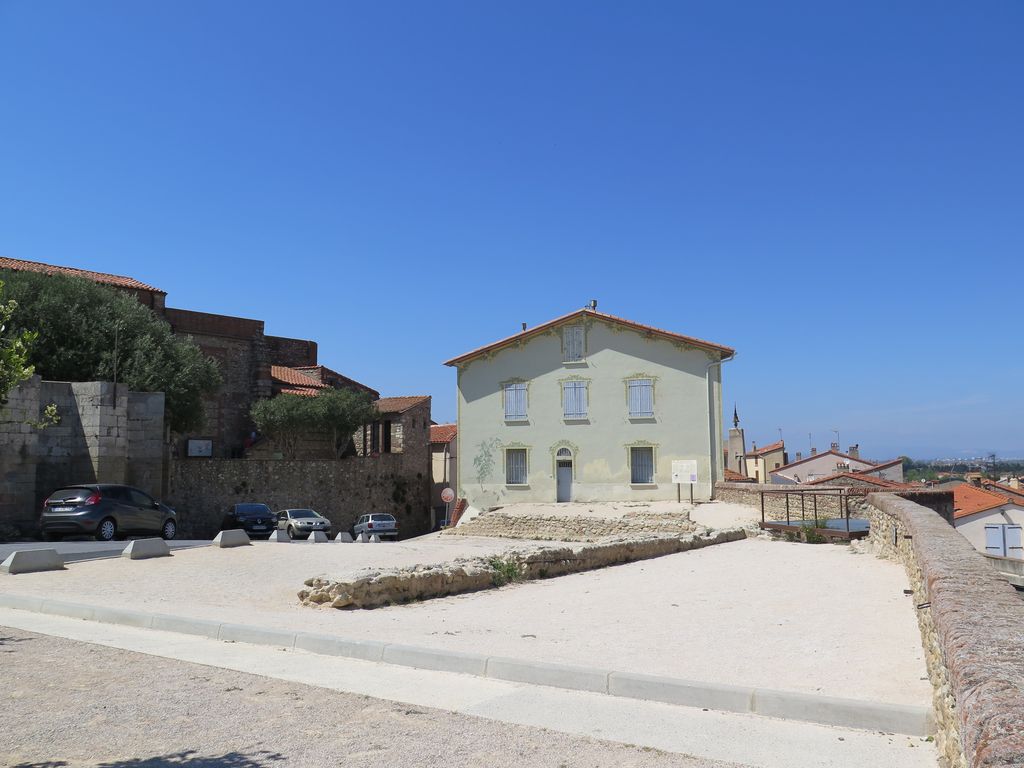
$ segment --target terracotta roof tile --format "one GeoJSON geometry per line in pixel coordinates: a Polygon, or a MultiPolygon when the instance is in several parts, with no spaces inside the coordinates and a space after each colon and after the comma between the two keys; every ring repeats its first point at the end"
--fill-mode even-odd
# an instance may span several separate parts
{"type": "Polygon", "coordinates": [[[552,327],[575,318],[586,317],[593,317],[636,330],[717,352],[725,356],[732,356],[736,350],[732,348],[650,326],[587,308],[583,308],[546,322],[446,361],[445,365],[452,366],[476,357],[486,352],[506,346],[541,333],[552,327]]]}
{"type": "Polygon", "coordinates": [[[958,519],[1002,506],[1013,502],[1007,497],[972,485],[968,483],[964,483],[953,488],[954,502],[954,519],[958,519]]]}
{"type": "Polygon", "coordinates": [[[833,482],[838,478],[848,478],[879,487],[905,490],[916,487],[910,484],[893,481],[871,475],[864,472],[841,472],[822,478],[807,482],[806,485],[819,485],[833,482]]]}
{"type": "Polygon", "coordinates": [[[453,424],[443,424],[439,425],[432,425],[430,428],[430,443],[448,443],[456,437],[457,433],[457,425],[453,424]]]}
{"type": "Polygon", "coordinates": [[[724,480],[727,482],[754,482],[753,478],[748,477],[729,468],[725,468],[724,473],[724,480]]]}
{"type": "Polygon", "coordinates": [[[302,373],[295,369],[285,366],[273,365],[271,369],[272,378],[277,382],[295,387],[314,389],[322,389],[328,386],[302,373]]]}
{"type": "Polygon", "coordinates": [[[310,397],[314,397],[322,390],[300,387],[286,387],[279,390],[279,394],[286,394],[310,397]]]}
{"type": "Polygon", "coordinates": [[[348,383],[373,395],[379,398],[379,393],[370,387],[335,371],[323,365],[316,365],[314,366],[295,366],[293,369],[310,377],[319,382],[324,383],[326,378],[333,377],[348,383]]]}
{"type": "Polygon", "coordinates": [[[0,257],[0,270],[23,271],[47,274],[58,274],[73,277],[80,277],[94,282],[113,286],[121,288],[148,291],[162,294],[166,292],[130,277],[116,275],[42,263],[4,257],[0,257]]]}
{"type": "Polygon", "coordinates": [[[421,403],[430,399],[430,396],[406,396],[404,397],[395,397],[381,398],[374,403],[380,413],[401,413],[421,403]]]}
{"type": "Polygon", "coordinates": [[[784,441],[781,440],[760,448],[757,448],[746,454],[747,457],[759,456],[779,450],[784,449],[784,441]]]}

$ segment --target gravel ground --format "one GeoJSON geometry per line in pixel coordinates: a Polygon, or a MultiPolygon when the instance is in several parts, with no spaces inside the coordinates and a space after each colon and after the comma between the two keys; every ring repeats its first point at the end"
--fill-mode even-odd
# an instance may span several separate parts
{"type": "Polygon", "coordinates": [[[20,575],[0,580],[0,589],[73,601],[342,636],[672,676],[689,679],[909,704],[926,704],[931,700],[918,627],[911,602],[902,592],[908,585],[903,567],[835,545],[811,545],[751,539],[600,570],[414,604],[361,611],[300,607],[295,595],[306,577],[372,557],[389,562],[435,562],[438,555],[493,551],[511,542],[494,539],[426,538],[395,544],[272,544],[225,550],[188,550],[168,558],[140,561],[111,560],[70,565],[68,571],[20,575]]]}
{"type": "Polygon", "coordinates": [[[403,766],[549,766],[553,768],[619,766],[642,768],[730,768],[728,764],[416,707],[15,630],[0,628],[0,650],[5,688],[3,726],[0,730],[0,766],[51,768],[59,766],[104,766],[108,768],[181,765],[194,767],[249,768],[284,765],[359,768],[403,766]]]}

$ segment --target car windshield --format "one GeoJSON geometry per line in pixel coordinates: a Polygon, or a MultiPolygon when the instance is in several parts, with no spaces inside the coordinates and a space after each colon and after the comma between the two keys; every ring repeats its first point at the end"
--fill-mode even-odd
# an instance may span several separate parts
{"type": "Polygon", "coordinates": [[[235,506],[235,514],[244,515],[258,515],[262,514],[271,515],[272,513],[269,507],[264,504],[239,504],[235,506]]]}
{"type": "Polygon", "coordinates": [[[320,517],[315,511],[306,509],[304,510],[291,510],[290,514],[292,518],[299,519],[312,518],[316,518],[320,517]]]}

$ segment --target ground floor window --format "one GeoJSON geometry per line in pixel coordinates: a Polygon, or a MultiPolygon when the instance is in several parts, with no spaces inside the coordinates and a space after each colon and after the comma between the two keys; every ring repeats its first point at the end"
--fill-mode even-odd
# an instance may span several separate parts
{"type": "Polygon", "coordinates": [[[632,447],[630,450],[631,484],[654,484],[654,451],[653,447],[632,447]]]}
{"type": "Polygon", "coordinates": [[[527,484],[528,471],[527,470],[527,449],[506,449],[505,453],[506,465],[506,484],[511,485],[523,485],[527,484]]]}

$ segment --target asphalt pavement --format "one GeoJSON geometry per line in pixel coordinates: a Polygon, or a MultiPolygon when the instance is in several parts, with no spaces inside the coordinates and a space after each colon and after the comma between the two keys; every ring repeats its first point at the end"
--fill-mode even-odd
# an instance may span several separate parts
{"type": "MultiPolygon", "coordinates": [[[[108,542],[89,540],[67,540],[58,542],[46,542],[36,541],[0,543],[0,561],[5,560],[13,551],[39,549],[56,549],[64,558],[65,562],[71,562],[95,559],[119,557],[128,543],[128,540],[108,542]]],[[[210,545],[211,540],[174,540],[166,542],[172,550],[210,545]]]]}

